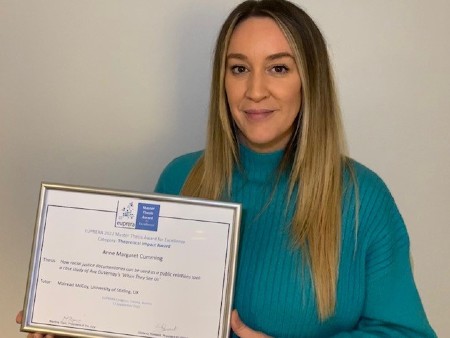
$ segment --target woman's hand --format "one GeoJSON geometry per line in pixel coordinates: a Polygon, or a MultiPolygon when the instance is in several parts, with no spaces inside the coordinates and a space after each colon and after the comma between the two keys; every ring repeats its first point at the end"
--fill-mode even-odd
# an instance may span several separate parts
{"type": "Polygon", "coordinates": [[[238,337],[243,338],[271,338],[271,337],[260,332],[253,330],[244,324],[241,320],[238,314],[237,310],[233,310],[231,317],[231,327],[234,332],[238,337]]]}
{"type": "MultiPolygon", "coordinates": [[[[27,336],[27,338],[58,338],[53,335],[49,334],[30,333],[29,333],[27,336]]],[[[23,319],[23,311],[21,311],[17,314],[16,318],[16,322],[17,324],[21,324],[23,319]]]]}

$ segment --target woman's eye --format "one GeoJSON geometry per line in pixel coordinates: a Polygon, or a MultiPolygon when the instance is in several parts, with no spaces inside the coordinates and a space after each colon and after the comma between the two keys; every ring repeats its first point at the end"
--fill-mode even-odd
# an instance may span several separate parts
{"type": "Polygon", "coordinates": [[[288,72],[289,71],[288,67],[287,67],[284,65],[276,65],[271,68],[271,71],[278,74],[283,74],[288,72]]]}
{"type": "Polygon", "coordinates": [[[231,67],[231,70],[233,74],[241,74],[247,72],[247,68],[244,66],[236,65],[231,67]]]}

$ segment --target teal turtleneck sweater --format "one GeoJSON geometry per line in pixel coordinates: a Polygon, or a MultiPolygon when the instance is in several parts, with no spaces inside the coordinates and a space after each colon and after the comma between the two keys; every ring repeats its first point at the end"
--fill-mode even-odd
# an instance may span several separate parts
{"type": "MultiPolygon", "coordinates": [[[[291,247],[289,223],[293,213],[292,203],[287,203],[288,175],[277,176],[277,169],[283,155],[282,151],[266,154],[256,153],[241,145],[240,150],[241,168],[234,171],[232,184],[231,201],[241,203],[243,208],[234,304],[242,319],[249,327],[275,337],[436,337],[427,320],[414,281],[409,260],[409,240],[404,223],[392,197],[382,180],[375,173],[353,161],[359,189],[359,224],[356,234],[355,223],[355,196],[353,186],[349,185],[345,190],[343,198],[341,248],[337,292],[337,304],[334,316],[323,322],[318,321],[313,288],[308,268],[304,266],[301,252],[291,247]]],[[[175,195],[179,194],[183,184],[191,169],[202,153],[196,152],[176,158],[164,170],[156,186],[156,192],[175,195]]]]}

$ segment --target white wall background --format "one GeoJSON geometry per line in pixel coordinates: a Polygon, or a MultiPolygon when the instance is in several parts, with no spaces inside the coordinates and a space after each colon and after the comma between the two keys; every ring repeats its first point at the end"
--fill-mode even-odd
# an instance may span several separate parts
{"type": "MultiPolygon", "coordinates": [[[[239,1],[183,0],[174,1],[154,0],[0,0],[0,326],[3,337],[23,337],[13,319],[23,302],[40,182],[47,181],[151,192],[159,174],[166,163],[177,155],[202,148],[204,141],[212,48],[219,27],[228,12],[239,1]]],[[[450,277],[450,152],[450,20],[450,2],[445,0],[371,0],[366,1],[348,0],[298,1],[315,18],[327,38],[335,68],[351,155],[379,173],[391,188],[409,228],[417,283],[430,320],[440,337],[450,336],[450,290],[448,281],[450,277]]]]}

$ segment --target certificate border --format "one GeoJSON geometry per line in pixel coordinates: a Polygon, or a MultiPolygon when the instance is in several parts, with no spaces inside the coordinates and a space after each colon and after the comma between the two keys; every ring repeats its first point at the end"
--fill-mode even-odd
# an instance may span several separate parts
{"type": "MultiPolygon", "coordinates": [[[[118,190],[43,182],[41,185],[33,239],[23,311],[24,315],[20,330],[26,332],[34,332],[56,334],[63,334],[69,337],[94,338],[103,337],[123,337],[124,334],[101,332],[101,335],[90,333],[88,329],[72,329],[57,325],[31,323],[37,285],[36,285],[40,262],[45,230],[44,217],[48,211],[43,209],[50,207],[45,201],[48,190],[57,190],[69,192],[113,196],[156,201],[219,207],[233,210],[233,219],[230,226],[231,235],[227,241],[227,248],[224,268],[227,273],[224,277],[222,292],[225,292],[225,297],[222,296],[222,302],[226,301],[221,306],[223,310],[218,325],[217,338],[228,338],[230,333],[230,321],[235,279],[241,214],[241,205],[237,203],[207,200],[199,198],[175,196],[155,193],[151,194],[118,190]],[[226,264],[227,258],[230,263],[226,264]],[[224,280],[227,275],[228,281],[224,280]],[[219,334],[222,329],[222,335],[219,334]]],[[[144,337],[136,335],[128,335],[132,337],[144,337]]]]}

